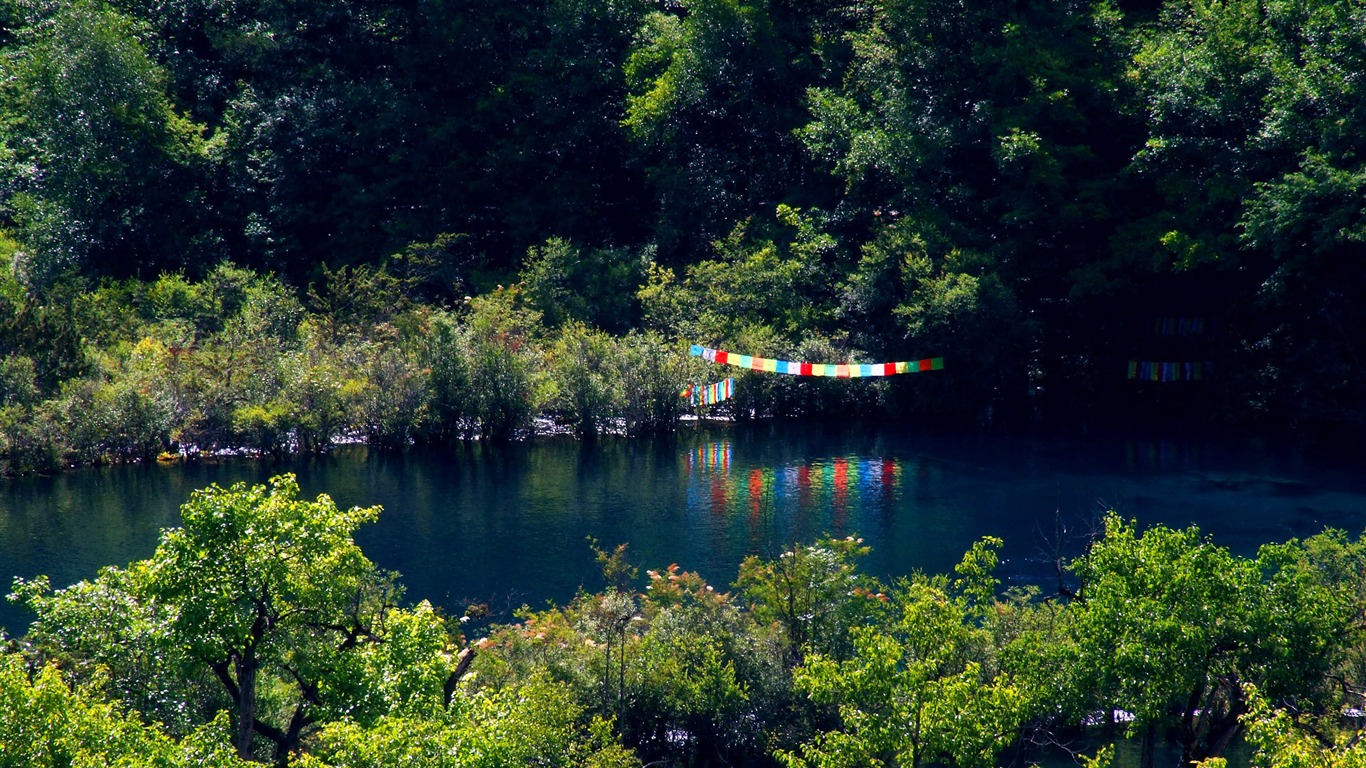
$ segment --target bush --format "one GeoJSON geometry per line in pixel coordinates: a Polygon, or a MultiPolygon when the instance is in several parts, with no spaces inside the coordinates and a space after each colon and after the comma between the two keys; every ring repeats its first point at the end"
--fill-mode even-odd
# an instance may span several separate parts
{"type": "Polygon", "coordinates": [[[34,363],[31,358],[19,355],[0,358],[0,407],[9,406],[30,406],[38,402],[41,394],[37,386],[34,363]]]}
{"type": "Polygon", "coordinates": [[[530,248],[526,264],[519,277],[527,303],[542,314],[544,322],[551,328],[576,322],[619,333],[632,326],[640,313],[636,292],[644,280],[643,262],[627,249],[582,249],[560,238],[550,238],[543,246],[530,248]]]}
{"type": "Polygon", "coordinates": [[[537,357],[534,341],[541,328],[539,313],[519,307],[517,289],[501,289],[471,301],[472,312],[469,322],[469,360],[472,412],[479,433],[483,438],[504,441],[530,428],[545,393],[540,388],[541,381],[536,369],[537,357]]]}
{"type": "Polygon", "coordinates": [[[631,435],[663,434],[675,431],[680,416],[686,411],[688,404],[680,395],[696,377],[691,374],[695,364],[655,332],[633,332],[621,340],[621,374],[623,401],[621,411],[627,433],[631,435]]]}
{"type": "Polygon", "coordinates": [[[472,412],[474,408],[469,356],[469,333],[448,313],[440,313],[431,317],[425,335],[418,342],[417,356],[426,374],[427,392],[427,405],[426,418],[422,423],[420,436],[426,440],[439,443],[450,443],[470,434],[472,412]]]}
{"type": "Polygon", "coordinates": [[[300,450],[313,452],[326,450],[345,428],[347,421],[346,406],[342,391],[345,378],[337,348],[310,324],[305,324],[304,343],[302,349],[288,354],[281,360],[282,382],[282,398],[295,407],[295,445],[300,450]]]}
{"type": "Polygon", "coordinates": [[[263,404],[249,404],[234,409],[232,416],[233,431],[243,447],[279,458],[289,452],[297,420],[294,405],[285,401],[276,400],[263,404]]]}
{"type": "Polygon", "coordinates": [[[552,407],[562,422],[568,424],[579,437],[591,437],[612,429],[617,422],[624,394],[620,360],[621,353],[616,341],[604,332],[591,330],[581,323],[573,323],[564,327],[549,354],[549,374],[553,387],[552,407]]]}
{"type": "Polygon", "coordinates": [[[425,374],[398,344],[394,336],[364,345],[357,374],[360,386],[351,388],[354,425],[371,443],[392,448],[401,448],[409,445],[425,417],[427,401],[427,384],[425,374]]]}
{"type": "Polygon", "coordinates": [[[62,432],[50,408],[45,403],[44,407],[36,408],[15,405],[0,407],[0,450],[6,461],[3,466],[6,474],[18,474],[51,472],[59,469],[65,448],[62,439],[62,432]]]}

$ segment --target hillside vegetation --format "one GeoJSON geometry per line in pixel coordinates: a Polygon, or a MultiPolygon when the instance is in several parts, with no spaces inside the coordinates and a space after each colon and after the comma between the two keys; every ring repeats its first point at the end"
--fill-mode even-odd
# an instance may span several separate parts
{"type": "Polygon", "coordinates": [[[342,437],[397,445],[469,435],[514,437],[543,415],[582,433],[666,430],[677,410],[662,393],[716,376],[678,359],[687,341],[771,357],[832,363],[945,357],[945,371],[855,389],[751,377],[740,382],[739,416],[866,413],[958,423],[1098,425],[1131,418],[1354,433],[1366,422],[1366,273],[1360,263],[1365,235],[1366,11],[1354,0],[942,3],[917,0],[521,0],[517,2],[206,0],[2,0],[0,23],[0,448],[10,471],[191,449],[310,450],[342,437]]]}

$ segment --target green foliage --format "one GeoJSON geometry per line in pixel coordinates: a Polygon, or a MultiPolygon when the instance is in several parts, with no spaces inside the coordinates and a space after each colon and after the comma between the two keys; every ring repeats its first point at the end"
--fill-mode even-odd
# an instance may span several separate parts
{"type": "MultiPolygon", "coordinates": [[[[673,567],[648,573],[647,590],[638,594],[618,586],[599,594],[580,594],[569,607],[522,615],[522,623],[496,630],[482,643],[473,678],[474,686],[497,689],[545,672],[568,685],[583,708],[612,720],[622,741],[645,760],[704,764],[722,754],[736,760],[761,760],[771,741],[770,729],[787,729],[788,688],[780,658],[764,632],[751,623],[744,610],[698,575],[673,567]]],[[[620,585],[631,569],[624,570],[624,547],[612,553],[597,551],[607,574],[620,585]]]]}
{"type": "Polygon", "coordinates": [[[529,306],[539,312],[548,327],[553,328],[572,322],[586,323],[604,330],[621,333],[631,327],[637,316],[635,293],[643,281],[642,262],[626,249],[582,249],[563,239],[551,238],[542,245],[531,249],[519,277],[523,295],[529,306]]]}
{"type": "Polygon", "coordinates": [[[1258,328],[1249,334],[1248,374],[1234,397],[1295,417],[1363,423],[1356,389],[1361,317],[1356,309],[1366,287],[1350,264],[1363,236],[1360,200],[1363,146],[1360,135],[1345,128],[1360,117],[1365,102],[1355,73],[1362,63],[1360,11],[1351,3],[1171,3],[1135,58],[1134,75],[1141,84],[1152,131],[1136,165],[1157,180],[1166,202],[1152,231],[1176,247],[1170,257],[1182,268],[1201,263],[1232,265],[1257,273],[1257,302],[1236,313],[1258,328]]]}
{"type": "Polygon", "coordinates": [[[659,334],[651,332],[634,332],[620,340],[622,363],[621,382],[623,399],[621,412],[627,435],[658,435],[674,432],[686,404],[679,395],[695,377],[692,373],[697,367],[659,334]]]}
{"type": "Polygon", "coordinates": [[[604,723],[595,721],[584,728],[580,709],[564,686],[532,679],[519,687],[473,694],[452,711],[433,718],[386,717],[369,729],[347,720],[330,725],[320,734],[318,747],[298,764],[304,768],[386,768],[391,765],[454,768],[489,768],[519,765],[556,766],[589,766],[593,768],[630,768],[640,764],[629,752],[614,744],[604,723]]]}
{"type": "Polygon", "coordinates": [[[1219,681],[1237,678],[1241,653],[1250,647],[1248,607],[1252,604],[1256,573],[1254,565],[1203,539],[1194,528],[1177,531],[1155,526],[1141,536],[1113,514],[1106,519],[1105,534],[1074,567],[1083,585],[1080,595],[1084,600],[1076,628],[1080,664],[1090,669],[1096,690],[1112,692],[1102,704],[1133,711],[1135,732],[1152,723],[1168,725],[1172,710],[1180,711],[1188,729],[1183,742],[1187,749],[1194,749],[1191,713],[1206,695],[1204,724],[1215,723],[1220,713],[1235,720],[1241,707],[1240,692],[1222,686],[1219,681]]]}
{"type": "MultiPolygon", "coordinates": [[[[478,331],[467,335],[464,374],[430,365],[426,317],[438,307],[462,317],[458,300],[499,282],[522,285],[520,299],[552,331],[576,321],[621,337],[642,326],[672,339],[717,344],[756,340],[788,354],[805,347],[885,360],[945,355],[946,371],[852,394],[881,413],[971,421],[1042,416],[1068,423],[1171,408],[1222,419],[1361,426],[1364,274],[1354,260],[1363,240],[1362,27],[1354,2],[1031,2],[945,7],[923,0],[853,3],[752,0],[549,0],[532,6],[365,2],[224,4],[215,0],[82,0],[6,4],[0,17],[0,355],[31,358],[43,400],[57,400],[63,381],[89,378],[81,404],[117,380],[118,347],[150,338],[200,357],[175,374],[172,440],[203,448],[320,449],[345,430],[385,444],[525,433],[552,395],[539,360],[526,377],[478,331]],[[1176,358],[1145,333],[1155,316],[1205,317],[1216,331],[1179,349],[1220,372],[1172,396],[1125,380],[1124,361],[1176,358]],[[267,274],[305,286],[314,331],[328,336],[349,371],[325,370],[315,350],[301,363],[299,299],[267,274]],[[373,390],[397,382],[410,416],[401,424],[373,390]],[[399,329],[383,350],[359,349],[383,325],[399,329]],[[89,276],[145,279],[91,286],[89,276]],[[248,280],[225,257],[263,271],[248,280]],[[317,419],[298,398],[327,403],[317,419]],[[330,404],[338,376],[350,394],[330,404]]],[[[748,378],[735,412],[765,416],[847,412],[835,391],[748,378]]],[[[55,447],[60,462],[108,451],[85,434],[55,447]]]]}
{"type": "Polygon", "coordinates": [[[973,627],[961,602],[951,598],[940,581],[917,579],[899,584],[892,592],[890,619],[883,623],[852,630],[853,652],[845,661],[816,654],[795,671],[795,683],[817,702],[838,708],[841,729],[823,732],[801,746],[800,751],[779,753],[784,763],[795,768],[871,765],[890,766],[918,766],[928,762],[967,766],[994,766],[997,754],[1009,743],[1020,720],[1022,696],[1006,675],[993,675],[981,660],[988,642],[984,631],[973,627]]]}
{"type": "Polygon", "coordinates": [[[540,332],[540,314],[518,306],[518,290],[501,289],[472,301],[469,323],[469,367],[472,390],[472,414],[480,437],[505,442],[530,427],[542,395],[535,367],[537,355],[533,342],[540,332]]]}
{"type": "Polygon", "coordinates": [[[196,242],[199,191],[210,145],[203,137],[204,128],[176,112],[167,96],[165,72],[149,57],[135,22],[102,3],[86,0],[43,8],[42,16],[27,19],[20,45],[6,50],[2,65],[4,87],[0,89],[0,138],[5,146],[3,204],[28,249],[21,265],[28,281],[44,287],[66,269],[85,266],[107,273],[132,273],[144,266],[162,268],[183,263],[204,245],[196,242]]]}
{"type": "Polygon", "coordinates": [[[230,703],[206,671],[196,670],[196,660],[164,631],[170,616],[163,606],[144,598],[148,573],[145,561],[124,569],[111,566],[102,569],[96,578],[52,592],[46,576],[27,581],[16,579],[10,601],[23,604],[37,616],[26,639],[37,656],[62,666],[72,684],[91,687],[103,684],[109,693],[173,735],[185,736],[230,703]]]}
{"type": "Polygon", "coordinates": [[[205,724],[202,729],[178,744],[155,728],[144,725],[135,713],[114,702],[106,701],[98,690],[86,686],[72,691],[55,666],[46,666],[32,673],[18,654],[0,654],[0,765],[30,768],[56,768],[60,766],[103,765],[154,766],[169,768],[200,766],[211,768],[241,768],[247,766],[217,741],[227,724],[222,717],[205,724]]]}
{"type": "Polygon", "coordinates": [[[1259,550],[1257,561],[1265,597],[1254,609],[1253,631],[1259,639],[1256,652],[1257,673],[1248,680],[1259,689],[1264,700],[1276,706],[1285,706],[1325,714],[1350,706],[1337,680],[1355,681],[1362,678],[1362,630],[1357,621],[1366,609],[1366,596],[1356,575],[1366,560],[1366,548],[1361,539],[1351,540],[1342,531],[1329,530],[1305,540],[1266,545],[1259,550]]]}
{"type": "Polygon", "coordinates": [[[357,427],[373,444],[397,448],[407,447],[426,416],[428,389],[425,372],[407,351],[393,341],[381,341],[362,345],[355,351],[359,354],[353,364],[362,376],[347,394],[351,399],[357,427]]]}
{"type": "Polygon", "coordinates": [[[612,429],[618,419],[625,396],[619,345],[613,338],[599,331],[592,331],[580,323],[564,326],[549,351],[551,380],[556,392],[551,404],[579,437],[592,437],[612,429]]]}
{"type": "Polygon", "coordinates": [[[405,282],[393,274],[383,264],[378,269],[365,264],[353,268],[344,266],[334,271],[324,266],[321,286],[314,284],[309,287],[309,300],[315,311],[331,323],[334,333],[364,335],[376,325],[390,323],[410,305],[405,282]]]}
{"type": "MultiPolygon", "coordinates": [[[[727,237],[712,242],[716,257],[690,264],[682,289],[688,294],[693,316],[681,318],[678,327],[667,329],[689,338],[736,338],[747,325],[768,325],[780,333],[788,334],[820,326],[825,308],[818,298],[824,287],[823,249],[811,247],[801,239],[804,233],[799,227],[795,241],[779,246],[772,240],[753,237],[751,222],[743,222],[735,227],[727,237]]],[[[784,207],[778,211],[780,219],[797,216],[796,212],[784,207]]],[[[669,299],[658,295],[661,288],[651,291],[651,301],[662,303],[669,299]]],[[[647,313],[663,314],[663,308],[647,307],[647,313]]],[[[656,277],[668,279],[666,273],[656,272],[656,277]]]]}
{"type": "MultiPolygon", "coordinates": [[[[1366,750],[1355,736],[1349,738],[1344,735],[1326,744],[1322,735],[1314,736],[1316,726],[1333,724],[1302,723],[1288,710],[1274,709],[1255,687],[1249,687],[1247,694],[1252,706],[1246,717],[1248,728],[1247,741],[1257,749],[1250,763],[1255,768],[1350,768],[1366,764],[1366,750]]],[[[1218,768],[1214,759],[1200,764],[1206,768],[1218,768]]]]}
{"type": "MultiPolygon", "coordinates": [[[[235,745],[242,758],[255,755],[254,736],[261,735],[273,741],[277,760],[298,748],[302,727],[323,717],[345,714],[362,719],[385,713],[384,697],[366,689],[387,673],[367,673],[372,661],[388,656],[399,662],[445,665],[445,638],[439,633],[426,632],[425,658],[388,649],[378,655],[370,647],[383,637],[387,619],[397,612],[395,588],[362,554],[350,536],[359,524],[375,519],[379,508],[340,510],[325,495],[312,502],[297,499],[298,487],[290,475],[273,479],[269,486],[212,487],[196,493],[181,510],[183,528],[168,531],[148,565],[147,595],[165,605],[171,616],[166,628],[170,640],[215,674],[232,700],[237,719],[235,745]]],[[[429,608],[415,615],[436,621],[429,608]]]]}
{"type": "Polygon", "coordinates": [[[36,385],[34,364],[30,358],[20,355],[0,358],[0,406],[31,406],[37,402],[40,394],[36,385]]]}
{"type": "Polygon", "coordinates": [[[798,123],[800,85],[794,84],[803,68],[789,66],[807,52],[793,49],[782,36],[775,17],[776,5],[748,0],[691,0],[646,15],[623,67],[628,90],[623,126],[643,150],[658,203],[659,222],[654,231],[665,254],[692,256],[725,232],[729,223],[761,210],[760,204],[785,196],[784,184],[796,177],[797,148],[789,133],[798,123]]]}
{"type": "Polygon", "coordinates": [[[1332,704],[1330,679],[1349,661],[1348,650],[1356,645],[1356,629],[1349,629],[1361,609],[1361,595],[1338,580],[1362,557],[1359,548],[1336,533],[1265,548],[1256,560],[1236,557],[1190,528],[1177,531],[1157,525],[1141,534],[1113,513],[1106,518],[1104,533],[1072,567],[1083,584],[1060,622],[1042,623],[1039,615],[1013,641],[1008,660],[1045,700],[1051,697],[1076,720],[1093,711],[1123,709],[1135,714],[1129,730],[1143,736],[1148,750],[1157,731],[1171,727],[1188,760],[1219,756],[1240,730],[1249,706],[1242,687],[1250,682],[1278,700],[1317,712],[1332,704]],[[1047,667],[1086,670],[1085,674],[1052,676],[1047,667]]]}
{"type": "MultiPolygon", "coordinates": [[[[619,768],[654,763],[696,765],[777,761],[789,766],[994,766],[1005,748],[1094,726],[1096,710],[1128,709],[1145,738],[1168,728],[1191,760],[1216,768],[1229,741],[1246,727],[1259,766],[1357,766],[1360,752],[1340,715],[1362,685],[1365,543],[1336,531],[1263,547],[1255,559],[1234,556],[1192,528],[1143,530],[1111,514],[1085,554],[1070,565],[1081,583],[1072,599],[1038,599],[1037,588],[999,591],[997,538],[976,542],[950,576],[913,575],[886,588],[857,568],[867,550],[858,539],[822,539],[771,559],[747,558],[731,595],[676,565],[648,572],[641,592],[624,544],[608,552],[589,540],[607,582],[606,591],[580,594],[567,605],[523,612],[467,649],[430,602],[403,609],[394,576],[379,572],[353,542],[354,530],[377,515],[377,508],[341,510],[326,496],[304,501],[292,477],[197,491],[181,511],[183,527],[166,531],[153,557],[54,592],[45,577],[16,581],[13,596],[38,616],[27,637],[0,652],[0,765],[235,765],[244,757],[310,766],[583,765],[619,768]]],[[[1114,750],[1102,749],[1087,765],[1109,765],[1114,750]]]]}
{"type": "Polygon", "coordinates": [[[421,438],[432,441],[449,443],[469,433],[469,421],[473,412],[473,387],[470,377],[470,361],[468,355],[468,332],[452,315],[439,313],[429,318],[429,327],[419,342],[416,357],[424,372],[428,389],[427,398],[427,419],[421,426],[421,438]]]}
{"type": "Polygon", "coordinates": [[[742,563],[736,585],[743,595],[755,620],[762,625],[772,625],[779,630],[787,665],[796,666],[809,654],[817,654],[839,661],[846,659],[853,651],[851,634],[854,628],[879,615],[886,597],[876,581],[858,572],[856,562],[870,551],[860,540],[851,537],[844,539],[825,538],[812,545],[794,547],[773,560],[766,561],[751,555],[742,563]]]}
{"type": "Polygon", "coordinates": [[[986,408],[1004,392],[1021,392],[1032,330],[1020,307],[1015,288],[1002,278],[999,266],[987,255],[952,248],[936,253],[929,244],[937,239],[925,235],[912,220],[903,220],[883,229],[875,240],[865,245],[860,261],[845,287],[844,315],[870,331],[857,336],[859,342],[872,345],[897,359],[943,356],[949,362],[942,374],[926,381],[896,384],[911,400],[902,404],[923,412],[971,412],[973,408],[986,408]]]}

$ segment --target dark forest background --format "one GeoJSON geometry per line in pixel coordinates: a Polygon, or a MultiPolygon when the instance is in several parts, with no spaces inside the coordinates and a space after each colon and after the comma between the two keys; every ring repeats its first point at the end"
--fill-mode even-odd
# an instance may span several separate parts
{"type": "MultiPolygon", "coordinates": [[[[944,374],[880,383],[859,409],[952,422],[1088,426],[1162,419],[1278,430],[1355,431],[1366,421],[1366,272],[1360,265],[1366,231],[1366,7],[1348,0],[1113,2],[924,2],[920,0],[331,0],[1,1],[0,16],[0,406],[11,408],[10,445],[44,407],[69,454],[75,381],[92,397],[129,379],[139,360],[156,368],[121,396],[156,399],[170,367],[218,350],[221,372],[268,347],[318,360],[361,359],[336,384],[362,387],[388,349],[431,397],[433,366],[415,350],[437,336],[433,323],[472,334],[481,301],[495,347],[520,353],[523,337],[539,351],[523,403],[533,414],[566,392],[534,377],[595,344],[696,342],[752,354],[833,362],[946,358],[944,374]]],[[[246,379],[283,382],[256,395],[228,382],[219,418],[200,400],[177,401],[151,443],[210,439],[188,427],[193,411],[249,443],[242,408],[307,410],[276,363],[246,379]]],[[[736,409],[762,416],[827,412],[822,396],[748,380],[736,409]]],[[[274,424],[298,443],[297,424],[274,424]]],[[[338,417],[363,432],[373,423],[338,417]]]]}

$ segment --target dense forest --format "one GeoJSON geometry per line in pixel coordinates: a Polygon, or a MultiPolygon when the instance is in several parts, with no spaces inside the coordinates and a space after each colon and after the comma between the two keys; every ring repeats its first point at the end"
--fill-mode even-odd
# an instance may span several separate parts
{"type": "Polygon", "coordinates": [[[197,449],[308,450],[349,438],[388,444],[518,435],[553,420],[581,434],[666,430],[681,409],[666,393],[718,376],[680,359],[687,341],[774,357],[832,363],[945,357],[944,371],[855,387],[742,375],[731,411],[738,417],[869,414],[959,423],[1100,427],[1125,418],[1354,434],[1366,420],[1366,272],[1359,263],[1365,237],[1366,10],[1355,0],[944,3],[915,0],[546,0],[507,2],[432,0],[3,0],[0,4],[0,446],[8,472],[197,449]]]}
{"type": "Polygon", "coordinates": [[[1130,736],[1144,768],[1176,760],[1221,768],[1231,744],[1249,744],[1239,763],[1266,768],[1346,768],[1366,762],[1359,726],[1366,687],[1366,542],[1335,531],[1262,547],[1252,558],[1231,554],[1194,528],[1138,527],[1112,513],[1099,520],[1076,558],[1058,555],[1056,587],[1003,588],[996,575],[999,539],[977,541],[949,575],[918,574],[884,583],[859,569],[868,549],[855,537],[822,539],[769,557],[747,557],[729,588],[672,565],[640,573],[625,545],[607,550],[588,540],[601,566],[602,587],[557,607],[526,608],[490,623],[486,605],[450,612],[404,597],[398,575],[377,569],[351,537],[379,508],[341,509],[326,495],[304,500],[292,475],[260,485],[197,490],[181,510],[182,527],[164,531],[153,555],[54,592],[46,578],[16,579],[10,599],[33,610],[37,619],[23,639],[0,639],[0,766],[242,766],[262,762],[318,768],[769,766],[789,768],[989,768],[1007,765],[1113,765],[1115,740],[1130,736]]]}
{"type": "MultiPolygon", "coordinates": [[[[777,358],[836,363],[944,357],[943,371],[862,381],[738,373],[735,397],[714,410],[731,418],[901,418],[961,425],[1090,429],[1141,422],[1357,436],[1366,420],[1366,5],[1360,0],[1023,0],[979,3],[897,0],[0,0],[0,473],[49,472],[81,462],[179,460],[205,450],[280,455],[357,440],[392,448],[564,430],[582,436],[670,432],[689,405],[678,392],[721,375],[686,352],[689,342],[777,358]]],[[[351,536],[380,511],[300,498],[294,478],[196,491],[150,557],[55,591],[44,577],[16,581],[10,598],[37,618],[23,638],[0,637],[0,766],[588,766],[985,767],[1058,758],[1106,767],[1116,738],[1136,739],[1146,768],[1166,743],[1187,763],[1217,768],[1240,740],[1264,767],[1366,765],[1360,725],[1366,686],[1366,543],[1335,530],[1236,556],[1200,534],[1105,516],[1075,558],[1058,553],[1054,588],[1004,588],[995,575],[999,540],[979,541],[953,572],[882,581],[860,570],[861,540],[825,539],[745,562],[729,587],[671,565],[640,572],[627,550],[593,542],[604,584],[566,603],[491,618],[482,606],[436,608],[369,561],[351,536]]]]}

